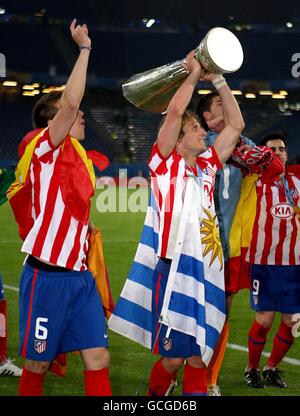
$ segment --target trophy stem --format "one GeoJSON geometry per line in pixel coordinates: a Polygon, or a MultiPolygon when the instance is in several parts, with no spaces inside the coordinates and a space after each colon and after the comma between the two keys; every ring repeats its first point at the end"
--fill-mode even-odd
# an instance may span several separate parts
{"type": "Polygon", "coordinates": [[[130,78],[126,83],[122,85],[122,89],[124,97],[138,108],[154,112],[163,113],[167,110],[168,105],[172,97],[189,73],[180,60],[145,72],[141,74],[137,74],[130,78]]]}

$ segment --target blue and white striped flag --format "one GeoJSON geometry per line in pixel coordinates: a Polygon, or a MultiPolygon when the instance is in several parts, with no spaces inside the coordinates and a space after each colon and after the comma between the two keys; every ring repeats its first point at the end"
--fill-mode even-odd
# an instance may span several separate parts
{"type": "Polygon", "coordinates": [[[158,216],[154,197],[151,190],[150,192],[149,205],[147,211],[145,221],[140,240],[134,260],[120,297],[108,322],[108,325],[110,329],[135,341],[150,349],[152,345],[152,295],[153,275],[157,261],[158,235],[158,216]]]}
{"type": "MultiPolygon", "coordinates": [[[[222,265],[222,259],[219,255],[212,263],[212,257],[201,255],[206,250],[201,243],[199,216],[203,218],[206,211],[198,208],[202,206],[201,194],[199,197],[199,187],[193,179],[189,178],[187,182],[183,207],[174,256],[171,265],[160,321],[171,328],[195,337],[197,342],[200,346],[203,361],[208,364],[225,321],[225,304],[224,277],[222,265]]],[[[135,258],[122,292],[113,313],[108,322],[109,328],[151,349],[154,335],[152,332],[152,293],[153,275],[157,261],[158,235],[158,215],[152,191],[142,234],[135,258]]]]}

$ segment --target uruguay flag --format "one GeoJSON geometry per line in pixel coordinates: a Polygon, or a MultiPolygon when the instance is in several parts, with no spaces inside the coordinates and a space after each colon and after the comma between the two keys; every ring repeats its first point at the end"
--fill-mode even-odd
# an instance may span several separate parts
{"type": "MultiPolygon", "coordinates": [[[[200,226],[207,221],[206,217],[208,211],[202,206],[203,200],[199,187],[193,178],[188,178],[185,193],[183,208],[177,236],[175,251],[171,265],[160,321],[171,328],[195,337],[197,343],[200,347],[203,361],[208,364],[211,358],[220,333],[224,325],[226,311],[225,302],[223,263],[222,254],[212,259],[211,255],[204,255],[212,251],[207,249],[208,245],[201,242],[200,226]],[[202,224],[198,219],[202,217],[202,224]]],[[[109,328],[151,349],[154,334],[152,334],[152,314],[151,310],[153,275],[157,260],[159,219],[152,191],[144,226],[133,264],[119,299],[113,313],[108,322],[109,328]]]]}

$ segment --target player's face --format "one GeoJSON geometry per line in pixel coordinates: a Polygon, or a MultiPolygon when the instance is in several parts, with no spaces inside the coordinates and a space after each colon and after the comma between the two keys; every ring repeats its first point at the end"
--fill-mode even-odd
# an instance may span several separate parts
{"type": "Polygon", "coordinates": [[[287,162],[288,156],[286,147],[284,143],[281,139],[276,139],[272,140],[268,140],[270,141],[266,142],[266,146],[270,147],[273,152],[280,157],[284,164],[287,162]]]}
{"type": "Polygon", "coordinates": [[[85,137],[85,124],[84,115],[83,111],[79,110],[75,121],[72,126],[70,130],[70,135],[80,141],[84,139],[85,137]]]}
{"type": "Polygon", "coordinates": [[[219,96],[214,96],[216,97],[213,97],[210,108],[210,112],[213,116],[214,117],[223,116],[223,111],[221,99],[219,96]]]}
{"type": "Polygon", "coordinates": [[[204,129],[196,119],[193,118],[188,120],[185,124],[183,128],[184,134],[181,139],[182,146],[188,151],[196,155],[203,153],[206,149],[205,139],[206,133],[204,129]]]}
{"type": "Polygon", "coordinates": [[[215,120],[219,119],[220,120],[218,124],[215,129],[219,133],[224,127],[223,111],[221,98],[218,96],[216,96],[212,98],[210,109],[210,110],[203,115],[205,115],[205,119],[210,120],[215,120]]]}

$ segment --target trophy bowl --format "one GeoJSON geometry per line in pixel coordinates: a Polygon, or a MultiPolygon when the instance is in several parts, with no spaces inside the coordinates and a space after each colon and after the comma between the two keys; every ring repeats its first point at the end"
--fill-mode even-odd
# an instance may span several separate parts
{"type": "Polygon", "coordinates": [[[242,65],[244,56],[242,47],[237,37],[229,30],[221,27],[215,27],[209,31],[200,43],[195,52],[195,56],[208,72],[224,74],[222,73],[231,73],[237,71],[242,65]]]}

